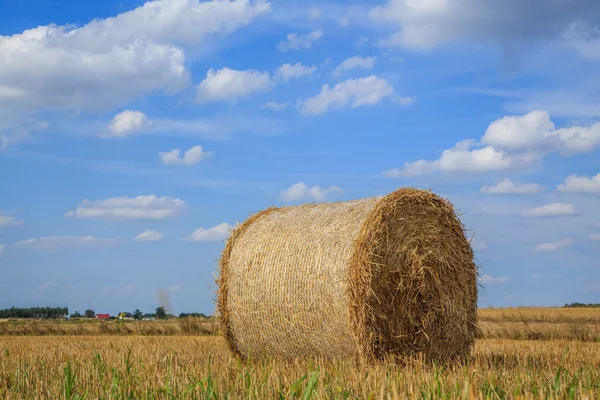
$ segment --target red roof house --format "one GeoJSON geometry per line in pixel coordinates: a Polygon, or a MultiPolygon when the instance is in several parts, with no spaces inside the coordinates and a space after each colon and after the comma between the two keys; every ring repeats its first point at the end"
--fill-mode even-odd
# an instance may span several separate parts
{"type": "Polygon", "coordinates": [[[110,314],[96,314],[96,318],[99,319],[104,320],[108,320],[110,318],[110,314]]]}

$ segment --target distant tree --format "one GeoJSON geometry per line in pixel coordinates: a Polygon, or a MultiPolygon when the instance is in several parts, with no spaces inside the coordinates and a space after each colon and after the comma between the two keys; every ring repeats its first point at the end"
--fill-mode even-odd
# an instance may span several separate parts
{"type": "Polygon", "coordinates": [[[74,318],[80,318],[83,316],[77,311],[76,311],[69,317],[74,318]]]}
{"type": "Polygon", "coordinates": [[[167,315],[164,307],[162,306],[156,308],[156,318],[159,319],[166,319],[167,315]]]}
{"type": "Polygon", "coordinates": [[[84,314],[85,318],[94,318],[95,316],[95,312],[93,310],[89,309],[87,310],[86,310],[84,314]]]}
{"type": "Polygon", "coordinates": [[[195,317],[196,318],[209,318],[203,313],[199,313],[193,312],[195,313],[181,313],[179,314],[179,318],[195,317]]]}
{"type": "Polygon", "coordinates": [[[142,319],[143,315],[143,313],[138,309],[136,309],[133,313],[132,315],[135,320],[139,320],[142,319]]]}

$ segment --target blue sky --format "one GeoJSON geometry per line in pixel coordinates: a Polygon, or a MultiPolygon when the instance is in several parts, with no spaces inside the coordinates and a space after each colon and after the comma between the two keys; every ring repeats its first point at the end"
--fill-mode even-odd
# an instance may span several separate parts
{"type": "Polygon", "coordinates": [[[174,312],[214,312],[215,266],[231,226],[267,206],[354,199],[384,194],[404,186],[427,187],[453,201],[473,238],[481,273],[480,306],[559,305],[573,301],[598,302],[600,298],[600,58],[600,5],[591,0],[482,2],[474,0],[383,0],[375,2],[336,2],[159,0],[148,2],[20,1],[0,4],[0,306],[62,305],[83,312],[90,294],[97,313],[158,307],[157,290],[166,289],[174,312]]]}

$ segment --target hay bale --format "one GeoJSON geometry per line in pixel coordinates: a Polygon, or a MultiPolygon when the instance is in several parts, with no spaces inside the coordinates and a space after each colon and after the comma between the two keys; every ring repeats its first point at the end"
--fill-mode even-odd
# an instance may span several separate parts
{"type": "Polygon", "coordinates": [[[271,357],[289,359],[302,356],[353,357],[374,360],[389,355],[408,356],[420,353],[428,360],[445,361],[468,355],[474,342],[477,308],[477,271],[472,250],[462,225],[450,203],[429,191],[403,188],[386,196],[346,202],[311,204],[279,208],[272,207],[254,215],[233,231],[221,256],[217,311],[221,314],[220,327],[232,351],[240,356],[256,358],[271,357]]]}

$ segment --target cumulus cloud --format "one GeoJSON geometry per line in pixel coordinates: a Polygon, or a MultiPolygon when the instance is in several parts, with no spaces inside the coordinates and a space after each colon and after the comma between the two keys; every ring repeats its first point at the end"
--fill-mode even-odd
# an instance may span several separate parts
{"type": "Polygon", "coordinates": [[[284,81],[288,81],[292,78],[296,78],[312,74],[317,70],[317,66],[305,66],[300,62],[293,65],[291,64],[284,64],[280,67],[278,69],[275,74],[276,78],[284,81]]]}
{"type": "Polygon", "coordinates": [[[185,65],[185,46],[196,47],[215,35],[226,35],[248,24],[258,16],[270,11],[270,5],[265,1],[235,0],[231,1],[167,0],[155,0],[111,18],[96,19],[83,26],[59,26],[53,25],[39,26],[11,36],[0,36],[0,96],[0,107],[66,109],[95,111],[99,109],[118,106],[144,93],[159,91],[170,93],[176,92],[187,86],[190,80],[189,73],[185,65]]]}
{"type": "Polygon", "coordinates": [[[572,238],[566,238],[555,242],[545,243],[541,243],[534,247],[534,251],[539,252],[550,252],[570,247],[573,242],[572,238]]]}
{"type": "Polygon", "coordinates": [[[319,30],[314,30],[307,34],[301,35],[296,34],[298,33],[289,33],[286,37],[286,39],[280,42],[277,47],[279,51],[298,50],[307,49],[311,48],[313,43],[317,41],[323,37],[323,32],[319,30]]]}
{"type": "Polygon", "coordinates": [[[196,101],[200,102],[236,100],[236,99],[247,96],[253,93],[265,90],[271,86],[271,80],[269,72],[262,72],[255,70],[246,70],[244,71],[236,70],[225,67],[216,71],[212,68],[208,71],[204,80],[196,87],[196,101]]]}
{"type": "Polygon", "coordinates": [[[491,275],[484,275],[479,278],[479,282],[486,284],[500,284],[509,282],[509,278],[510,277],[506,276],[495,277],[491,275]]]}
{"type": "Polygon", "coordinates": [[[100,238],[93,236],[84,236],[80,237],[74,236],[50,236],[46,237],[34,238],[18,242],[13,245],[17,247],[30,250],[37,250],[54,251],[63,250],[84,249],[88,249],[117,244],[116,239],[108,238],[100,238]]]}
{"type": "Polygon", "coordinates": [[[487,144],[495,147],[513,150],[526,150],[547,153],[552,151],[567,154],[575,154],[588,153],[600,146],[600,123],[595,124],[588,127],[582,126],[573,126],[566,128],[556,129],[554,124],[551,120],[547,111],[536,110],[521,116],[507,116],[499,119],[490,124],[481,140],[483,144],[487,144]]]}
{"type": "Polygon", "coordinates": [[[531,195],[540,193],[544,189],[540,185],[535,183],[529,184],[522,184],[518,182],[514,182],[508,178],[500,181],[494,186],[483,186],[480,190],[481,193],[492,194],[510,194],[527,195],[531,195]]]}
{"type": "Polygon", "coordinates": [[[134,241],[141,242],[151,242],[160,241],[164,238],[164,234],[156,230],[152,230],[148,229],[133,238],[134,241]]]}
{"type": "Polygon", "coordinates": [[[305,200],[316,201],[324,201],[329,198],[343,194],[343,189],[337,186],[332,186],[325,188],[318,186],[308,187],[304,182],[298,182],[280,193],[280,200],[288,203],[305,200]]]}
{"type": "Polygon", "coordinates": [[[187,241],[198,242],[213,242],[222,241],[228,238],[230,234],[230,230],[234,227],[225,222],[208,229],[200,228],[195,231],[189,236],[183,239],[187,241]]]}
{"type": "Polygon", "coordinates": [[[600,233],[594,233],[596,234],[592,234],[589,236],[590,240],[599,241],[600,241],[600,233]]]}
{"type": "Polygon", "coordinates": [[[507,170],[530,164],[534,159],[528,155],[514,156],[490,146],[480,148],[472,149],[474,141],[471,139],[467,139],[456,144],[454,148],[443,151],[441,156],[438,160],[428,161],[423,159],[413,162],[405,162],[403,170],[395,169],[384,171],[384,175],[388,177],[398,177],[406,175],[424,175],[431,174],[435,172],[483,172],[507,170]]]}
{"type": "Polygon", "coordinates": [[[182,285],[174,285],[167,287],[167,290],[173,292],[174,292],[178,291],[182,289],[182,285]]]}
{"type": "Polygon", "coordinates": [[[532,0],[525,3],[518,0],[511,0],[500,2],[483,2],[476,0],[457,0],[453,1],[441,0],[422,1],[404,0],[388,0],[385,5],[372,9],[370,15],[376,22],[389,22],[400,27],[396,33],[382,41],[383,46],[399,46],[411,49],[429,49],[444,43],[461,40],[477,42],[494,42],[501,45],[520,41],[527,42],[542,39],[559,39],[572,23],[581,20],[597,20],[600,13],[593,0],[585,1],[565,1],[555,2],[550,5],[544,0],[532,0]]]}
{"type": "Polygon", "coordinates": [[[547,217],[570,216],[574,216],[578,214],[578,212],[573,204],[563,203],[552,203],[545,205],[541,206],[528,210],[523,211],[521,214],[524,217],[547,217]]]}
{"type": "Polygon", "coordinates": [[[125,110],[115,116],[108,126],[109,133],[99,136],[106,138],[121,138],[129,136],[149,128],[153,124],[143,112],[135,110],[125,110]]]}
{"type": "Polygon", "coordinates": [[[9,227],[18,226],[23,224],[23,221],[20,220],[15,217],[0,214],[0,229],[7,227],[9,227]]]}
{"type": "Polygon", "coordinates": [[[180,155],[181,151],[179,148],[172,150],[169,152],[160,152],[159,155],[163,164],[166,165],[184,165],[189,166],[194,165],[200,163],[204,159],[211,157],[214,154],[211,152],[205,152],[201,145],[196,145],[187,150],[181,158],[180,155]]]}
{"type": "Polygon", "coordinates": [[[600,194],[600,173],[595,176],[589,177],[591,178],[577,176],[576,174],[571,175],[565,179],[565,182],[557,187],[558,191],[563,192],[569,193],[592,194],[600,194]]]}
{"type": "Polygon", "coordinates": [[[156,220],[176,217],[181,215],[186,208],[185,202],[177,198],[167,196],[159,197],[153,194],[131,198],[126,196],[118,197],[95,201],[83,200],[76,210],[70,211],[65,214],[66,217],[86,218],[90,218],[110,220],[156,220]]]}
{"type": "Polygon", "coordinates": [[[454,148],[443,151],[441,157],[436,160],[419,160],[415,162],[406,162],[403,169],[394,169],[385,171],[384,175],[391,177],[407,175],[422,175],[437,172],[477,172],[498,171],[525,168],[542,159],[548,153],[555,152],[565,156],[593,152],[600,144],[600,123],[589,126],[573,126],[566,128],[556,129],[546,111],[533,111],[525,115],[504,117],[492,122],[479,142],[472,139],[467,139],[457,143],[454,148]]]}
{"type": "Polygon", "coordinates": [[[289,102],[280,102],[268,101],[262,105],[262,108],[266,109],[270,109],[275,111],[279,111],[283,110],[287,108],[289,104],[289,102]]]}
{"type": "Polygon", "coordinates": [[[332,88],[327,84],[323,86],[321,92],[316,96],[299,103],[299,108],[302,113],[316,115],[325,113],[331,108],[342,109],[350,107],[354,108],[366,106],[373,106],[381,103],[384,99],[392,97],[393,93],[393,87],[384,79],[372,75],[367,77],[356,79],[351,79],[338,83],[332,88]]]}
{"type": "Polygon", "coordinates": [[[335,76],[339,76],[344,72],[350,70],[358,68],[371,69],[374,65],[377,57],[365,57],[355,56],[345,60],[337,67],[336,67],[332,73],[335,76]]]}

